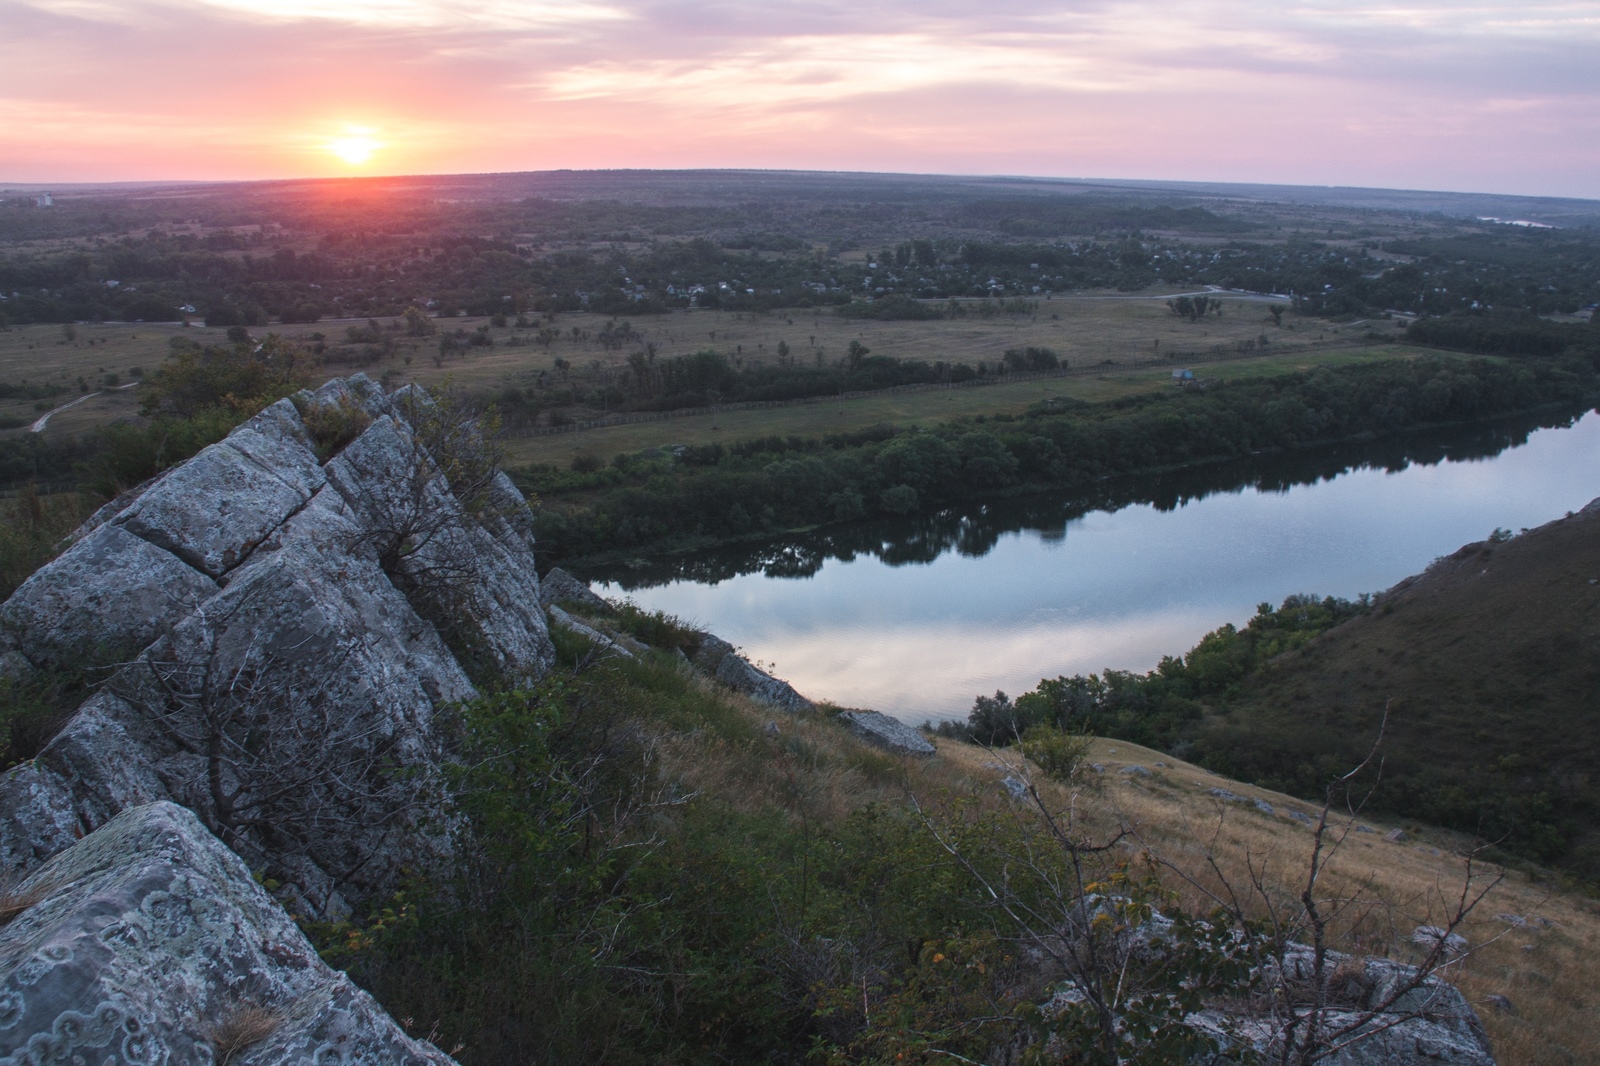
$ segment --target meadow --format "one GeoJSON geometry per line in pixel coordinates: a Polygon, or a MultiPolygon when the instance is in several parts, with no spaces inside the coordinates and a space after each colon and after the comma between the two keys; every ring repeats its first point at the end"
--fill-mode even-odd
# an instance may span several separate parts
{"type": "MultiPolygon", "coordinates": [[[[1193,323],[1170,312],[1165,289],[1133,295],[1101,293],[1040,299],[1036,313],[914,321],[874,321],[837,316],[831,309],[766,313],[694,310],[626,319],[580,312],[529,318],[530,326],[495,326],[488,316],[432,319],[439,332],[488,333],[493,345],[469,346],[441,359],[437,337],[411,337],[383,319],[390,352],[376,359],[348,340],[348,330],[367,328],[366,318],[252,328],[255,338],[271,332],[322,352],[328,375],[361,369],[393,386],[412,381],[490,398],[498,392],[560,377],[559,359],[573,376],[622,367],[629,353],[649,349],[661,360],[712,348],[748,366],[777,362],[780,342],[797,362],[836,362],[855,341],[879,355],[933,362],[998,363],[1008,348],[1049,347],[1071,368],[1104,367],[1097,374],[936,393],[907,392],[830,404],[801,405],[517,440],[511,451],[516,462],[567,462],[580,451],[606,455],[669,443],[695,443],[774,433],[812,435],[884,422],[905,422],[1017,411],[1054,395],[1103,400],[1166,382],[1169,369],[1116,369],[1157,360],[1229,375],[1304,365],[1309,352],[1328,345],[1341,350],[1315,356],[1318,362],[1378,357],[1394,350],[1387,345],[1344,351],[1372,331],[1397,332],[1393,321],[1344,323],[1290,315],[1276,326],[1264,300],[1225,298],[1222,314],[1193,323]],[[619,346],[599,336],[612,321],[626,321],[634,333],[619,346]]],[[[226,330],[196,324],[100,324],[14,326],[0,331],[0,384],[20,387],[0,396],[0,433],[17,434],[51,411],[45,439],[59,439],[138,413],[138,375],[160,364],[176,337],[206,345],[227,344],[226,330]]]]}
{"type": "MultiPolygon", "coordinates": [[[[880,424],[925,425],[983,415],[1018,414],[1043,401],[1065,397],[1093,403],[1171,387],[1171,366],[1128,367],[1118,364],[1073,374],[967,387],[915,389],[835,400],[790,403],[779,406],[696,414],[540,436],[510,437],[506,441],[508,459],[515,463],[540,463],[568,466],[579,454],[602,458],[676,444],[693,446],[773,435],[811,437],[856,431],[880,424]]],[[[1356,347],[1255,353],[1218,362],[1200,361],[1183,363],[1204,380],[1243,379],[1324,366],[1416,356],[1416,350],[1390,344],[1369,344],[1356,347]]]]}

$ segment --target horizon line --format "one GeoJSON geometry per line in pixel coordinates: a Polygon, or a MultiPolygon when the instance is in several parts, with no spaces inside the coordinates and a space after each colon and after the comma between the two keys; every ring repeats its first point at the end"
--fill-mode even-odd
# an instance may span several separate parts
{"type": "Polygon", "coordinates": [[[1230,181],[1201,179],[1131,178],[1035,175],[1006,173],[957,173],[856,170],[810,170],[795,168],[717,167],[674,168],[618,167],[610,168],[555,168],[544,170],[525,170],[298,176],[250,178],[183,178],[90,182],[73,181],[11,182],[0,180],[0,193],[89,192],[97,190],[227,187],[282,184],[324,184],[406,180],[464,179],[551,175],[694,175],[698,174],[795,175],[971,181],[1002,181],[1073,185],[1112,185],[1181,188],[1221,188],[1364,192],[1502,198],[1600,205],[1600,198],[1529,193],[1334,184],[1230,181]]]}

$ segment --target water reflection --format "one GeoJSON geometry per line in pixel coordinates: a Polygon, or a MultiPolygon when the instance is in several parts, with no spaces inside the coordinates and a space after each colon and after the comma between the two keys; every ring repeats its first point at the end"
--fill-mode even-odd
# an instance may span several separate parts
{"type": "Polygon", "coordinates": [[[595,575],[644,604],[697,620],[771,663],[808,695],[883,710],[911,720],[964,714],[977,691],[1028,689],[1042,676],[1115,668],[1147,670],[1163,655],[1179,653],[1216,624],[1245,621],[1256,604],[1297,592],[1350,595],[1384,588],[1438,556],[1501,525],[1513,529],[1545,522],[1600,496],[1600,415],[1550,417],[1242,461],[1105,485],[1094,497],[1032,496],[908,519],[862,523],[691,556],[641,561],[628,569],[595,575]]]}

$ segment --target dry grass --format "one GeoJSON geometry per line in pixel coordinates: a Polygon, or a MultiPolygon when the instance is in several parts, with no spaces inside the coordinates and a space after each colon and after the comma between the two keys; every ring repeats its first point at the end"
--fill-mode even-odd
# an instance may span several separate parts
{"type": "MultiPolygon", "coordinates": [[[[1266,331],[1280,350],[1364,335],[1369,324],[1340,325],[1312,319],[1286,319],[1285,328],[1272,327],[1261,302],[1225,300],[1225,316],[1192,324],[1169,313],[1162,294],[1142,294],[1093,294],[1040,300],[1038,315],[899,322],[867,321],[838,317],[829,309],[762,314],[696,310],[629,320],[662,359],[712,348],[752,363],[776,360],[777,343],[786,341],[797,360],[837,360],[855,339],[883,356],[973,363],[1000,359],[1008,347],[1048,346],[1074,366],[1129,363],[1180,352],[1205,353],[1217,345],[1227,350],[1266,331]]],[[[94,392],[113,374],[125,385],[134,366],[149,371],[162,362],[175,335],[204,344],[226,343],[225,329],[171,324],[82,324],[68,340],[60,324],[39,324],[0,330],[0,382],[56,383],[70,389],[37,410],[32,400],[0,400],[0,421],[30,422],[46,410],[79,397],[78,377],[94,392]]],[[[364,368],[375,377],[389,372],[396,380],[437,384],[447,378],[468,390],[530,385],[560,357],[582,368],[594,361],[619,364],[631,349],[605,350],[593,337],[611,316],[564,312],[554,323],[564,336],[547,347],[532,343],[536,330],[511,326],[490,330],[497,344],[435,366],[436,339],[398,336],[395,357],[364,368]],[[573,340],[573,326],[589,336],[573,340]]],[[[138,389],[108,390],[51,419],[50,434],[76,433],[136,413],[138,389]]],[[[252,328],[255,336],[273,332],[310,345],[320,335],[332,346],[344,342],[347,327],[365,324],[365,318],[252,328]]],[[[475,331],[488,318],[440,319],[439,328],[475,331]]],[[[357,367],[329,363],[328,374],[354,371],[357,367]]]]}
{"type": "MultiPolygon", "coordinates": [[[[209,344],[225,341],[224,331],[170,325],[130,324],[76,325],[74,339],[67,340],[62,326],[41,324],[0,329],[0,381],[10,384],[57,385],[67,390],[46,400],[0,399],[0,424],[32,422],[45,412],[83,396],[77,380],[81,377],[89,392],[101,393],[50,419],[48,433],[52,435],[74,433],[137,413],[137,388],[123,389],[107,387],[108,375],[115,375],[118,386],[137,380],[129,373],[135,368],[152,372],[169,353],[171,337],[181,334],[209,344]]],[[[25,432],[15,427],[10,433],[25,432]]]]}
{"type": "Polygon", "coordinates": [[[90,495],[82,493],[37,494],[30,485],[7,498],[0,498],[0,601],[6,598],[33,572],[56,555],[64,538],[78,528],[99,503],[90,495]]]}
{"type": "MultiPolygon", "coordinates": [[[[1478,1009],[1502,1066],[1539,1066],[1600,1061],[1600,905],[1585,896],[1561,891],[1517,871],[1507,871],[1460,929],[1472,945],[1471,953],[1448,969],[1448,977],[1478,1009]],[[1509,997],[1515,1014],[1493,1009],[1488,996],[1509,997]],[[1501,914],[1526,920],[1520,927],[1499,918],[1501,914]]],[[[1096,740],[1090,758],[1104,767],[1102,795],[1085,797],[1087,822],[1103,832],[1120,823],[1136,827],[1142,840],[1167,860],[1205,882],[1208,857],[1215,857],[1221,875],[1238,888],[1250,884],[1251,868],[1263,871],[1268,888],[1290,902],[1300,889],[1312,845],[1311,829],[1286,817],[1291,810],[1316,818],[1319,808],[1285,795],[1237,783],[1149,749],[1119,741],[1096,740]],[[1267,801],[1277,813],[1269,816],[1248,804],[1221,802],[1209,794],[1212,787],[1267,801]],[[1148,778],[1119,772],[1132,764],[1152,770],[1148,778]]],[[[1321,888],[1326,896],[1369,900],[1340,931],[1342,949],[1412,958],[1409,934],[1419,925],[1438,923],[1462,890],[1466,866],[1461,856],[1472,842],[1442,831],[1423,831],[1395,844],[1384,837],[1394,824],[1362,818],[1357,821],[1377,832],[1350,832],[1334,855],[1321,888]]],[[[941,759],[971,775],[999,776],[990,753],[969,745],[940,740],[941,759]]],[[[1475,884],[1485,886],[1500,872],[1479,870],[1475,884]]],[[[1190,890],[1185,903],[1204,909],[1204,898],[1190,890]]]]}
{"type": "Polygon", "coordinates": [[[0,926],[7,925],[16,918],[51,896],[60,886],[53,882],[42,880],[17,884],[8,877],[0,880],[0,926]]]}
{"type": "MultiPolygon", "coordinates": [[[[1546,1066],[1600,1060],[1600,904],[1509,870],[1460,929],[1473,946],[1469,954],[1449,967],[1448,977],[1478,1009],[1502,1066],[1546,1066]],[[1516,1013],[1495,1010],[1489,997],[1508,996],[1516,1013]],[[1526,920],[1519,926],[1500,919],[1500,914],[1526,920]]],[[[942,738],[933,759],[897,759],[860,743],[821,714],[795,717],[732,696],[756,727],[756,737],[742,744],[700,736],[678,736],[663,742],[663,768],[666,774],[751,812],[778,807],[821,822],[838,819],[867,802],[904,803],[908,791],[921,796],[974,790],[992,810],[1011,806],[998,781],[1008,772],[999,762],[1013,756],[942,738]]],[[[1291,909],[1301,887],[1312,844],[1311,829],[1287,817],[1291,810],[1315,819],[1319,808],[1285,795],[1233,782],[1153,750],[1119,741],[1094,740],[1089,760],[1104,767],[1076,797],[1082,827],[1098,835],[1131,825],[1143,845],[1193,877],[1215,886],[1219,877],[1244,888],[1254,875],[1291,909]],[[1277,813],[1267,815],[1248,803],[1223,803],[1209,794],[1214,787],[1268,802],[1277,813]],[[1149,777],[1120,773],[1131,764],[1150,769],[1149,777]]],[[[1350,832],[1335,853],[1320,888],[1326,896],[1371,900],[1340,926],[1338,948],[1416,961],[1409,935],[1419,925],[1437,923],[1462,890],[1466,840],[1441,831],[1422,831],[1397,844],[1386,839],[1390,823],[1359,819],[1375,832],[1350,832]]],[[[1209,910],[1205,897],[1169,873],[1165,879],[1192,909],[1209,910]]],[[[1047,803],[1066,802],[1067,793],[1037,776],[1047,803]]],[[[1500,871],[1479,872],[1474,884],[1485,887],[1500,871]]]]}
{"type": "Polygon", "coordinates": [[[241,1004],[207,1027],[205,1037],[214,1049],[218,1066],[226,1066],[239,1053],[270,1036],[284,1020],[284,1012],[254,1004],[241,1004]]]}

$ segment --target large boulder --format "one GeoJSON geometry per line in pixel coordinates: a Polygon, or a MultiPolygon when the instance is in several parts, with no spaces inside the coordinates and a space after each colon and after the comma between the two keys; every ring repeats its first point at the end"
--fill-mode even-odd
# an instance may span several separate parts
{"type": "Polygon", "coordinates": [[[72,842],[62,828],[38,815],[44,807],[75,834],[92,831],[129,807],[171,798],[193,809],[256,867],[270,871],[306,913],[337,918],[348,911],[348,899],[391,892],[404,869],[427,868],[445,855],[439,773],[444,753],[434,719],[438,708],[474,696],[475,689],[430,624],[420,618],[380,569],[374,555],[355,550],[359,531],[340,496],[326,489],[237,571],[228,586],[112,677],[74,716],[31,766],[0,778],[0,862],[24,870],[72,842]]]}
{"type": "Polygon", "coordinates": [[[143,539],[119,525],[109,524],[100,527],[27,579],[0,608],[0,629],[34,668],[103,666],[130,658],[202,602],[218,592],[218,583],[170,552],[143,539]]]}
{"type": "Polygon", "coordinates": [[[243,562],[258,544],[307,503],[323,483],[323,475],[293,404],[283,399],[161,479],[111,522],[171,553],[215,580],[243,562]]]}
{"type": "Polygon", "coordinates": [[[908,755],[923,757],[935,754],[936,750],[933,744],[916,729],[896,719],[875,711],[844,711],[839,713],[838,717],[854,735],[870,744],[895,754],[908,755]]]}
{"type": "Polygon", "coordinates": [[[323,962],[286,913],[252,878],[250,870],[188,811],[168,802],[129,809],[46,864],[11,892],[12,905],[23,909],[0,930],[0,1062],[121,1064],[230,1062],[240,1064],[338,1062],[358,1066],[447,1066],[453,1061],[426,1042],[411,1039],[366,992],[323,962]]]}
{"type": "Polygon", "coordinates": [[[325,402],[359,410],[357,437],[326,465],[319,465],[297,405],[284,400],[98,517],[100,525],[32,579],[0,612],[8,624],[4,650],[33,664],[122,664],[32,763],[0,776],[0,866],[24,873],[131,806],[169,798],[190,807],[253,866],[270,871],[303,912],[336,919],[354,900],[392,892],[402,871],[425,869],[446,858],[450,824],[440,794],[444,739],[434,720],[440,709],[477,694],[469,673],[500,679],[540,676],[554,656],[539,598],[526,502],[503,475],[490,479],[468,513],[404,416],[417,418],[425,397],[394,405],[359,375],[298,398],[305,411],[325,402]]]}
{"type": "Polygon", "coordinates": [[[547,608],[560,603],[569,603],[591,612],[610,613],[613,605],[592,591],[591,587],[560,568],[552,568],[545,574],[540,587],[541,603],[547,608]]]}
{"type": "MultiPolygon", "coordinates": [[[[1385,958],[1357,958],[1331,951],[1325,964],[1331,977],[1330,1006],[1319,1015],[1319,1030],[1325,1033],[1344,1032],[1339,1050],[1316,1061],[1336,1066],[1496,1066],[1491,1046],[1478,1014],[1455,987],[1435,974],[1418,983],[1416,968],[1385,958]],[[1413,983],[1416,987],[1396,997],[1395,993],[1413,983]]],[[[1211,1009],[1192,1015],[1188,1023],[1216,1040],[1223,1053],[1212,1061],[1218,1066],[1244,1060],[1246,1047],[1259,1060],[1276,1061],[1282,1052],[1281,1023],[1235,1011],[1211,1009]]],[[[1311,980],[1314,954],[1303,945],[1293,945],[1284,960],[1299,983],[1311,980]]]]}
{"type": "MultiPolygon", "coordinates": [[[[1212,1040],[1218,1053],[1193,1059],[1195,1066],[1237,1066],[1242,1062],[1301,1061],[1308,1032],[1321,1034],[1322,1043],[1312,1049],[1318,1063],[1347,1066],[1496,1066],[1492,1050],[1481,1020],[1462,994],[1444,978],[1445,970],[1427,971],[1384,957],[1359,957],[1328,950],[1319,969],[1315,951],[1307,945],[1290,941],[1281,952],[1269,952],[1253,970],[1261,985],[1252,996],[1229,996],[1186,1015],[1181,1024],[1212,1040]],[[1323,989],[1320,1006],[1313,1008],[1311,994],[1320,973],[1323,989]]],[[[1176,923],[1156,911],[1137,926],[1121,929],[1098,946],[1108,965],[1128,968],[1129,962],[1168,966],[1174,956],[1168,936],[1176,923]]],[[[1045,1018],[1056,1016],[1087,999],[1071,979],[1060,983],[1040,1008],[1045,1018]]],[[[1101,917],[1115,913],[1107,899],[1096,895],[1072,912],[1068,928],[1098,927],[1101,917]]]]}
{"type": "MultiPolygon", "coordinates": [[[[0,775],[0,874],[30,906],[0,937],[0,1061],[215,1062],[232,1019],[253,1019],[256,1040],[222,1054],[230,1062],[448,1063],[447,1058],[409,1039],[362,993],[324,966],[249,871],[268,873],[294,913],[338,921],[357,899],[384,898],[408,876],[447,868],[455,827],[444,785],[447,739],[439,713],[477,693],[469,671],[501,680],[540,676],[553,658],[533,563],[531,513],[510,480],[499,474],[466,491],[451,485],[421,437],[440,428],[423,393],[396,402],[361,374],[271,406],[216,445],[99,511],[62,553],[0,606],[0,674],[40,667],[116,667],[37,757],[0,775]],[[320,463],[302,409],[326,448],[357,434],[331,462],[320,463]]],[[[456,457],[482,444],[471,425],[454,426],[448,443],[456,457]]]]}
{"type": "Polygon", "coordinates": [[[704,633],[691,662],[728,687],[755,700],[792,713],[814,710],[815,704],[797,692],[791,685],[756,667],[737,652],[731,644],[712,634],[704,633]]]}
{"type": "Polygon", "coordinates": [[[616,654],[626,658],[634,658],[634,652],[614,635],[603,632],[575,618],[562,608],[552,605],[548,610],[549,617],[552,622],[565,628],[589,641],[607,654],[616,654]]]}
{"type": "Polygon", "coordinates": [[[518,534],[527,504],[506,478],[491,479],[484,507],[492,526],[469,514],[427,452],[423,442],[405,421],[385,415],[380,417],[326,467],[327,479],[356,514],[362,543],[373,552],[416,610],[439,628],[465,666],[475,673],[506,678],[542,676],[555,658],[540,602],[540,587],[529,539],[518,534]]]}
{"type": "Polygon", "coordinates": [[[290,517],[306,505],[323,483],[323,475],[299,414],[291,401],[281,400],[235,429],[225,440],[100,509],[73,537],[70,548],[27,580],[0,609],[0,629],[8,646],[36,668],[102,666],[130,658],[218,591],[220,582],[290,517]]]}

